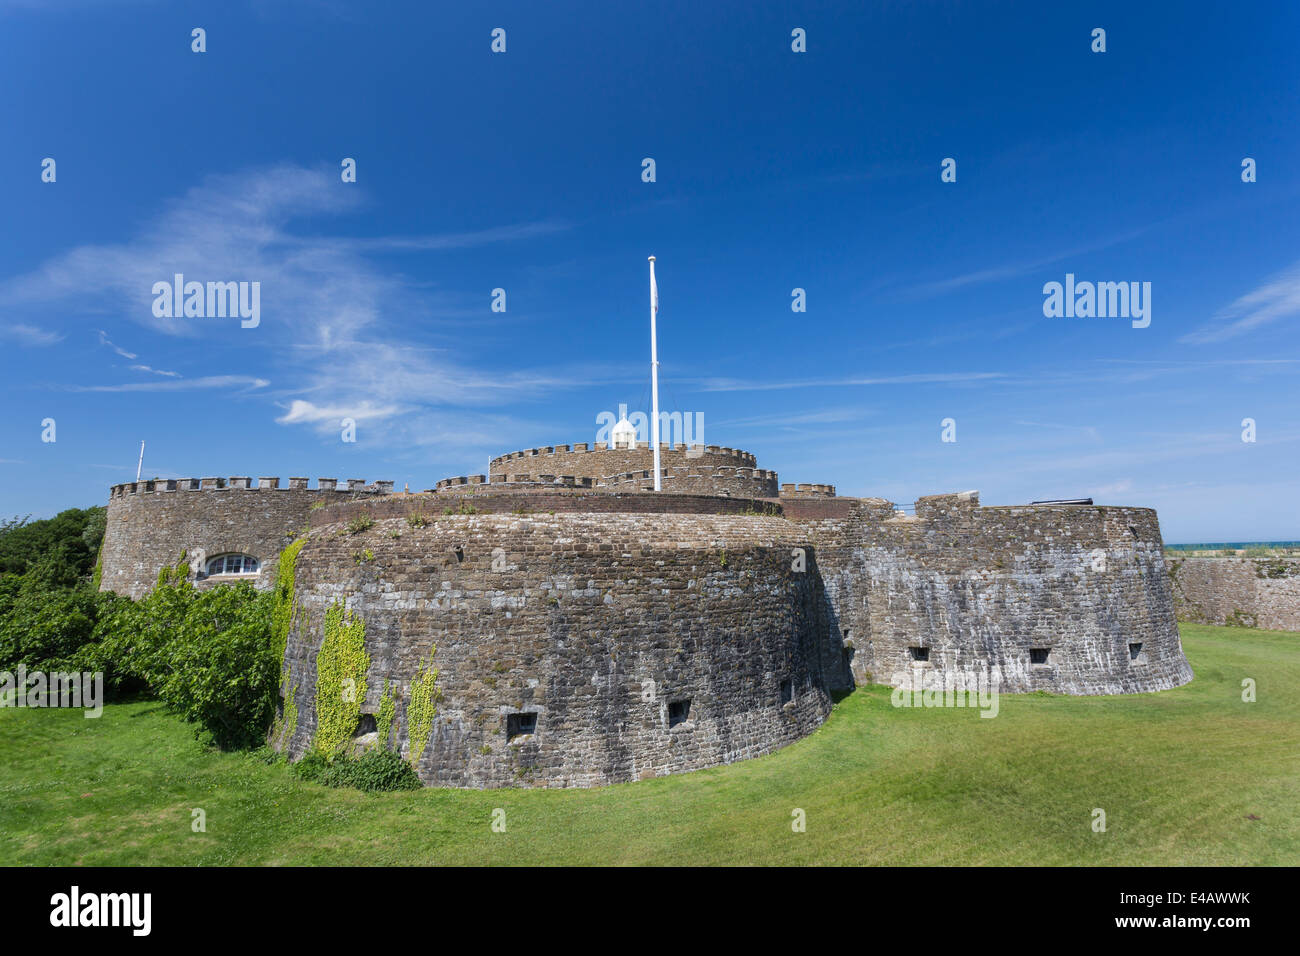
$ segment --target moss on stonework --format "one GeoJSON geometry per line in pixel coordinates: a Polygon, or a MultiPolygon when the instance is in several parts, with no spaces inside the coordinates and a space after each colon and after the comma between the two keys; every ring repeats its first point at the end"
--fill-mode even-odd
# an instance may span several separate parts
{"type": "Polygon", "coordinates": [[[419,760],[427,746],[441,693],[436,683],[439,672],[432,664],[432,659],[436,652],[436,645],[431,647],[429,660],[420,664],[415,678],[411,681],[407,713],[408,739],[408,758],[413,766],[418,766],[419,760]]]}
{"type": "Polygon", "coordinates": [[[174,567],[164,565],[159,571],[156,582],[158,587],[165,587],[171,585],[178,585],[187,580],[189,576],[190,570],[187,559],[187,551],[183,550],[179,555],[177,563],[174,567]]]}
{"type": "Polygon", "coordinates": [[[295,732],[298,718],[298,709],[295,697],[297,688],[296,684],[288,687],[284,697],[283,713],[272,732],[272,741],[281,748],[287,747],[295,732]]]}
{"type": "Polygon", "coordinates": [[[341,753],[350,741],[358,725],[366,689],[366,674],[370,663],[365,648],[365,627],[362,619],[336,602],[326,610],[323,637],[317,658],[316,725],[315,748],[329,760],[341,753]]]}
{"type": "Polygon", "coordinates": [[[273,647],[282,666],[287,646],[287,641],[294,608],[294,595],[296,580],[296,559],[307,539],[303,538],[293,542],[281,552],[278,562],[271,621],[273,647]]]}
{"type": "Polygon", "coordinates": [[[377,737],[377,746],[382,749],[387,748],[396,710],[396,706],[390,682],[385,678],[384,690],[380,700],[376,721],[377,737]]]}

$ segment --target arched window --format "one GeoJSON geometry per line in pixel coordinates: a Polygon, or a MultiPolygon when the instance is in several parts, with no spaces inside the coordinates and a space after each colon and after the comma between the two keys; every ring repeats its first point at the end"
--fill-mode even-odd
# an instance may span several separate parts
{"type": "Polygon", "coordinates": [[[249,555],[237,554],[228,554],[215,557],[208,561],[206,568],[206,576],[249,574],[257,573],[259,569],[259,563],[257,559],[249,555]]]}

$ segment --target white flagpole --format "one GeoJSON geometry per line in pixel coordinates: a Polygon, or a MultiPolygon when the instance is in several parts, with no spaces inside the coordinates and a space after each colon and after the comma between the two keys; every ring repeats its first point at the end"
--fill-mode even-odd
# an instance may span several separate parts
{"type": "Polygon", "coordinates": [[[658,394],[656,321],[657,309],[657,288],[654,269],[655,257],[649,256],[651,304],[650,313],[651,327],[652,401],[652,423],[651,438],[653,451],[654,487],[655,492],[661,491],[660,442],[659,427],[659,407],[658,394]]]}
{"type": "Polygon", "coordinates": [[[142,439],[137,469],[137,483],[140,481],[145,442],[142,439]]]}

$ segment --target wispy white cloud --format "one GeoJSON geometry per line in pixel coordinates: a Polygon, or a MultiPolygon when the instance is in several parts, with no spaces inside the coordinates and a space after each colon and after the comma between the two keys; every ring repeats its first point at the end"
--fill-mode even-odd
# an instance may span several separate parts
{"type": "Polygon", "coordinates": [[[1019,277],[1074,257],[1085,255],[1131,241],[1155,227],[1145,226],[1043,257],[1007,263],[961,274],[941,280],[917,284],[903,291],[904,296],[910,298],[923,298],[941,295],[971,286],[1019,277]]]}
{"type": "Polygon", "coordinates": [[[100,344],[112,349],[120,356],[132,360],[138,359],[138,354],[127,351],[118,346],[108,339],[107,334],[102,330],[98,331],[100,344]]]}
{"type": "Polygon", "coordinates": [[[0,306],[12,313],[65,301],[87,311],[120,313],[157,331],[178,336],[198,336],[216,320],[154,317],[152,285],[181,273],[190,281],[260,281],[263,334],[328,345],[352,342],[380,322],[385,311],[415,317],[429,314],[438,303],[403,276],[379,270],[364,255],[376,251],[439,251],[536,237],[569,228],[561,222],[524,223],[453,234],[352,239],[310,234],[302,225],[304,219],[352,212],[365,203],[361,191],[340,187],[336,171],[284,165],[244,173],[212,176],[168,204],[132,238],[118,243],[80,246],[47,261],[33,271],[0,282],[0,306]]]}
{"type": "Polygon", "coordinates": [[[343,419],[350,418],[357,422],[391,417],[401,412],[401,407],[396,405],[373,406],[368,401],[355,406],[337,405],[319,406],[304,400],[293,400],[287,413],[275,420],[281,424],[318,423],[328,423],[330,428],[338,427],[343,419]]]}
{"type": "Polygon", "coordinates": [[[784,382],[747,381],[731,379],[706,379],[702,386],[703,390],[712,392],[759,391],[831,387],[931,384],[953,384],[991,380],[1005,378],[1004,372],[958,372],[954,373],[919,373],[903,375],[859,378],[831,378],[800,380],[784,382]]]}
{"type": "Polygon", "coordinates": [[[1131,493],[1135,486],[1133,479],[1129,478],[1123,478],[1109,483],[1093,487],[1091,496],[1095,498],[1131,493]]]}
{"type": "Polygon", "coordinates": [[[847,406],[793,415],[787,414],[766,415],[724,420],[711,424],[715,427],[790,427],[840,423],[859,420],[872,412],[860,407],[847,406]]]}
{"type": "MultiPolygon", "coordinates": [[[[82,311],[114,313],[168,336],[196,337],[228,334],[222,345],[246,350],[262,375],[212,375],[191,381],[141,361],[130,369],[178,381],[70,386],[81,391],[125,392],[237,387],[260,390],[276,378],[277,422],[329,432],[342,417],[370,421],[369,434],[419,446],[422,435],[442,433],[451,408],[501,403],[555,389],[639,378],[641,371],[617,366],[493,371],[473,367],[449,351],[426,346],[411,330],[436,330],[443,315],[464,315],[464,302],[423,279],[412,278],[373,258],[377,255],[423,254],[535,239],[571,228],[562,221],[527,222],[437,234],[353,238],[321,235],[316,220],[356,211],[366,202],[363,191],[339,185],[337,170],[284,165],[210,178],[168,203],[133,236],[117,243],[79,246],[24,274],[0,280],[0,308],[19,313],[65,303],[82,311]],[[192,281],[260,281],[262,321],[256,330],[240,330],[236,321],[155,318],[152,285],[177,273],[192,281]]],[[[100,343],[135,363],[140,356],[116,345],[101,330],[100,343]]],[[[464,434],[476,433],[471,415],[464,434]]]]}
{"type": "Polygon", "coordinates": [[[181,379],[173,381],[140,382],[105,385],[73,385],[63,386],[64,390],[80,392],[146,392],[199,390],[221,388],[242,388],[245,392],[263,388],[270,384],[269,380],[255,377],[238,375],[219,375],[190,379],[181,379]]]}
{"type": "Polygon", "coordinates": [[[1094,440],[1100,440],[1100,435],[1096,426],[1061,423],[1040,422],[1020,420],[1014,423],[1022,426],[1081,433],[1094,440]]]}
{"type": "Polygon", "coordinates": [[[1179,341],[1188,344],[1206,344],[1233,338],[1283,318],[1300,314],[1300,261],[1276,275],[1254,290],[1240,297],[1219,311],[1209,323],[1198,329],[1181,337],[1179,341]]]}
{"type": "Polygon", "coordinates": [[[0,339],[17,342],[22,345],[42,347],[57,344],[63,340],[63,335],[26,324],[19,323],[11,325],[0,327],[0,339]]]}

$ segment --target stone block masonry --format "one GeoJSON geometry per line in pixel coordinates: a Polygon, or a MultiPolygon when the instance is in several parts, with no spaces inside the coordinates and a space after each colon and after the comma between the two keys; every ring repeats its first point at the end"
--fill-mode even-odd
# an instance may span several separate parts
{"type": "MultiPolygon", "coordinates": [[[[383,517],[361,534],[347,530],[354,515],[376,509],[351,504],[319,512],[297,562],[296,610],[286,657],[298,711],[297,729],[287,748],[297,758],[310,746],[315,730],[316,664],[327,610],[338,601],[364,622],[370,664],[363,713],[376,714],[386,681],[393,681],[398,701],[395,737],[399,749],[410,747],[404,702],[421,661],[438,667],[441,700],[428,747],[412,758],[425,783],[455,787],[590,786],[644,778],[731,762],[769,752],[810,732],[830,713],[829,684],[844,684],[849,675],[825,673],[826,602],[817,576],[792,572],[790,551],[809,545],[796,526],[779,518],[707,513],[491,513],[432,515],[421,528],[400,517],[383,517]],[[515,734],[522,714],[532,731],[515,734]]],[[[625,496],[623,507],[637,508],[635,497],[625,496]]],[[[402,510],[418,508],[420,502],[401,501],[402,510]]]]}
{"type": "Polygon", "coordinates": [[[113,485],[110,494],[102,556],[101,589],[139,598],[154,587],[161,568],[175,565],[183,553],[194,566],[223,553],[246,554],[259,559],[261,570],[252,580],[256,588],[272,587],[275,559],[296,533],[305,529],[312,509],[333,502],[392,493],[393,482],[383,481],[349,491],[339,490],[335,479],[319,478],[317,490],[308,488],[308,478],[290,478],[288,488],[281,488],[279,477],[262,477],[254,488],[249,477],[156,480],[113,485]]]}
{"type": "Polygon", "coordinates": [[[1163,690],[1189,682],[1193,675],[1182,651],[1155,512],[1136,508],[1041,506],[981,508],[976,495],[922,497],[916,504],[917,517],[897,517],[890,502],[876,499],[795,502],[783,500],[786,514],[806,527],[817,548],[819,566],[834,613],[833,624],[845,646],[855,680],[900,684],[899,676],[921,671],[998,670],[1004,692],[1046,691],[1071,694],[1115,694],[1163,690]]]}
{"type": "Polygon", "coordinates": [[[1179,619],[1197,623],[1254,627],[1263,629],[1300,631],[1300,560],[1292,558],[1182,558],[1171,552],[1166,554],[1172,586],[1175,609],[1179,619]]]}
{"type": "MultiPolygon", "coordinates": [[[[843,498],[831,484],[781,484],[748,453],[725,447],[664,448],[663,491],[653,492],[650,448],[597,446],[549,446],[501,456],[484,475],[445,479],[425,493],[393,495],[391,482],[290,479],[207,478],[113,486],[103,553],[102,587],[139,597],[179,555],[251,554],[262,563],[258,586],[270,586],[274,558],[295,536],[307,534],[297,558],[293,619],[285,658],[295,713],[270,740],[297,758],[312,746],[317,727],[317,657],[344,608],[363,628],[367,668],[354,746],[371,739],[385,686],[396,696],[393,740],[427,784],[459,787],[592,786],[702,768],[771,752],[813,731],[828,715],[832,693],[869,681],[898,684],[940,673],[997,675],[1000,691],[1111,694],[1166,690],[1193,678],[1178,637],[1171,580],[1154,511],[1062,504],[981,508],[977,492],[921,497],[910,517],[882,498],[843,498]],[[427,738],[412,755],[409,706],[427,666],[438,668],[438,709],[427,738]]],[[[1265,590],[1273,607],[1291,607],[1297,577],[1270,567],[1264,577],[1219,563],[1218,573],[1242,594],[1243,623],[1291,620],[1259,615],[1265,590]]],[[[1182,601],[1205,616],[1223,616],[1185,567],[1182,601]]]]}

